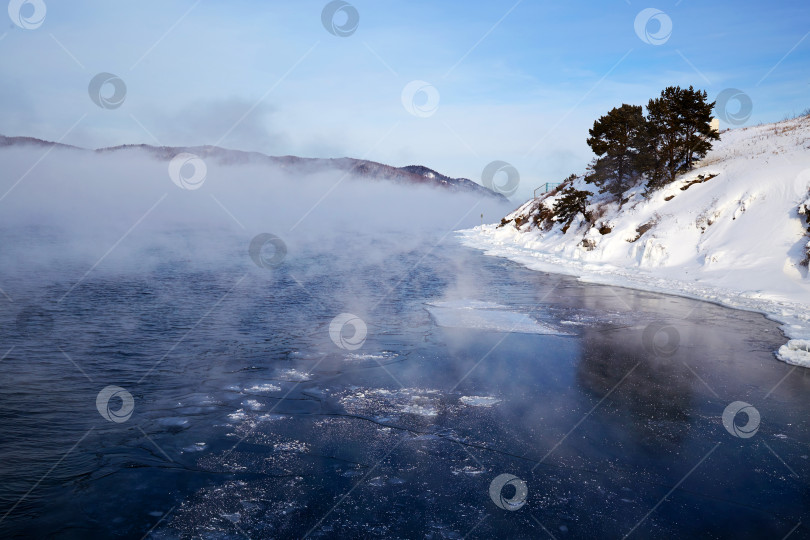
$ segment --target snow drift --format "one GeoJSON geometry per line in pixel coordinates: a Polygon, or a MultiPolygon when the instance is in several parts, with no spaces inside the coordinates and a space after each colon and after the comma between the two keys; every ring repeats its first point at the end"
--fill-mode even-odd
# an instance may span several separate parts
{"type": "MultiPolygon", "coordinates": [[[[780,360],[810,368],[810,281],[807,268],[810,230],[810,117],[724,132],[703,161],[669,185],[645,198],[643,186],[626,191],[621,201],[609,202],[598,194],[587,209],[592,222],[579,213],[565,232],[561,223],[543,225],[539,214],[552,208],[560,194],[558,189],[524,204],[499,223],[461,231],[462,242],[492,255],[509,258],[535,270],[579,275],[582,280],[678,294],[763,313],[780,322],[791,341],[775,353],[780,360]]],[[[580,178],[573,180],[573,188],[593,192],[595,188],[580,178]]]]}

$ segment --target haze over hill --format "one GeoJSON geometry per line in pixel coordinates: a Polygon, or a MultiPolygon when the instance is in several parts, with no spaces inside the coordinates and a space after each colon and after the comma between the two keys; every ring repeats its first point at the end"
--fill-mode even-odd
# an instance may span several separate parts
{"type": "MultiPolygon", "coordinates": [[[[367,160],[344,157],[335,159],[288,156],[271,156],[258,152],[249,152],[213,146],[173,147],[138,144],[99,148],[94,151],[98,153],[124,152],[139,149],[161,160],[170,160],[181,153],[190,153],[205,159],[213,159],[220,163],[232,165],[253,163],[266,165],[307,175],[331,170],[343,172],[356,178],[363,178],[371,180],[385,180],[397,183],[410,184],[420,184],[444,188],[453,191],[474,193],[491,197],[504,202],[508,201],[503,195],[466,178],[452,178],[420,165],[395,167],[367,160]]],[[[28,137],[11,137],[0,135],[0,147],[9,147],[29,145],[47,148],[52,147],[71,148],[77,150],[84,149],[70,145],[28,137]]]]}
{"type": "Polygon", "coordinates": [[[190,264],[194,269],[216,267],[244,272],[254,266],[247,254],[253,238],[272,234],[285,247],[287,260],[320,260],[322,252],[329,252],[329,267],[336,271],[356,267],[360,260],[372,263],[384,261],[391,271],[406,275],[411,269],[397,256],[419,250],[434,250],[453,230],[482,223],[482,215],[494,218],[510,208],[504,197],[468,180],[450,178],[423,167],[396,168],[373,162],[347,158],[331,160],[268,156],[213,147],[183,148],[128,146],[93,151],[31,139],[0,138],[0,167],[4,172],[0,188],[2,206],[0,261],[4,291],[24,290],[31,284],[47,279],[59,284],[60,296],[76,284],[110,275],[142,275],[169,264],[190,264]]]}

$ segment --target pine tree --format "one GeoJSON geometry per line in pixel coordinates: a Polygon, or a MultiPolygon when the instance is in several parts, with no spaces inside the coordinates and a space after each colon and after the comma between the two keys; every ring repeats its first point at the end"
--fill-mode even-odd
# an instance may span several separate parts
{"type": "Polygon", "coordinates": [[[644,137],[647,141],[639,161],[646,175],[648,190],[657,189],[674,180],[679,173],[691,168],[696,160],[702,158],[712,146],[710,141],[718,139],[719,135],[710,127],[711,114],[714,104],[706,101],[707,95],[705,91],[694,90],[691,85],[687,90],[676,86],[670,86],[662,91],[660,97],[650,100],[647,106],[646,127],[644,137]]]}
{"type": "Polygon", "coordinates": [[[642,135],[645,122],[641,106],[622,104],[622,107],[615,108],[594,122],[594,126],[589,131],[590,136],[586,141],[598,158],[591,164],[591,171],[586,180],[599,186],[601,191],[606,191],[618,195],[624,192],[637,177],[637,162],[640,148],[643,144],[642,135]]]}
{"type": "Polygon", "coordinates": [[[564,224],[562,231],[566,232],[577,215],[581,213],[587,218],[586,209],[589,203],[590,192],[575,189],[572,185],[568,185],[561,193],[554,205],[554,212],[557,218],[557,221],[564,224]]]}
{"type": "Polygon", "coordinates": [[[624,104],[596,120],[589,132],[588,144],[597,156],[589,166],[585,181],[599,186],[600,190],[618,196],[644,178],[648,192],[661,187],[674,180],[680,172],[688,170],[711,149],[713,140],[719,139],[719,135],[711,127],[711,116],[715,102],[707,102],[707,92],[692,88],[683,89],[678,86],[671,86],[664,89],[658,97],[648,101],[646,118],[642,113],[642,107],[624,104]]]}
{"type": "Polygon", "coordinates": [[[677,105],[677,95],[681,88],[677,87],[668,87],[661,92],[660,97],[649,100],[647,107],[646,139],[648,143],[646,149],[647,155],[645,160],[650,168],[646,171],[648,188],[655,189],[674,179],[680,167],[679,161],[682,145],[679,140],[679,134],[682,128],[680,113],[677,105]]]}
{"type": "Polygon", "coordinates": [[[716,102],[707,103],[707,91],[694,90],[692,86],[680,93],[678,104],[683,122],[684,148],[684,156],[685,166],[687,170],[692,168],[695,161],[705,156],[712,146],[710,140],[719,140],[719,134],[711,128],[712,110],[716,102]]]}

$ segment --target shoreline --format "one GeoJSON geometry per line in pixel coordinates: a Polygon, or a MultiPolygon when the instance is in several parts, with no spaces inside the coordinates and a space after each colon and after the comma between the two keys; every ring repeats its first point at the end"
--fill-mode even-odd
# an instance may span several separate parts
{"type": "Polygon", "coordinates": [[[481,251],[484,255],[505,258],[534,271],[571,276],[582,282],[671,295],[711,303],[727,308],[762,314],[766,319],[777,323],[787,343],[772,353],[777,360],[799,367],[810,367],[810,309],[801,304],[767,297],[767,293],[726,289],[713,285],[704,279],[690,283],[671,278],[663,273],[656,274],[640,268],[572,259],[521,245],[521,240],[532,241],[524,236],[531,236],[531,234],[505,228],[497,229],[497,224],[487,224],[454,232],[462,245],[481,251]],[[762,294],[758,298],[752,294],[762,294]]]}

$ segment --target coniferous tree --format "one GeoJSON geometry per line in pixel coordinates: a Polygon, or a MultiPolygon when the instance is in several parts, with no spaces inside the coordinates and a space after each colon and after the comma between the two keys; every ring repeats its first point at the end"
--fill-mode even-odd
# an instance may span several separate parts
{"type": "Polygon", "coordinates": [[[591,169],[586,181],[598,185],[601,191],[619,195],[632,185],[638,174],[637,165],[640,149],[643,145],[642,134],[646,125],[641,106],[624,104],[620,107],[615,108],[594,122],[594,126],[589,131],[590,136],[586,142],[598,157],[591,165],[591,169]]]}
{"type": "Polygon", "coordinates": [[[707,91],[694,90],[691,85],[688,89],[682,91],[679,95],[678,105],[683,119],[684,153],[685,169],[691,169],[696,161],[705,156],[712,146],[710,140],[719,140],[719,134],[711,127],[712,111],[716,102],[707,102],[707,91]]]}
{"type": "Polygon", "coordinates": [[[660,97],[651,99],[647,106],[646,127],[644,137],[646,143],[639,161],[647,179],[648,190],[657,189],[674,180],[679,173],[691,168],[695,160],[703,157],[711,147],[711,141],[720,137],[710,126],[711,114],[714,104],[706,101],[707,93],[690,87],[686,90],[674,85],[662,90],[660,97]]]}
{"type": "Polygon", "coordinates": [[[647,107],[647,121],[645,138],[647,143],[645,160],[647,164],[647,183],[648,189],[655,189],[660,187],[674,179],[680,167],[679,161],[682,145],[679,140],[679,135],[682,129],[679,109],[676,105],[678,88],[674,87],[668,87],[662,91],[660,97],[649,100],[647,107]]]}
{"type": "Polygon", "coordinates": [[[588,206],[591,193],[587,191],[578,190],[569,184],[561,193],[554,205],[554,211],[558,221],[564,224],[563,232],[566,232],[571,224],[578,214],[582,214],[587,218],[586,208],[588,206]]]}
{"type": "MultiPolygon", "coordinates": [[[[601,192],[608,192],[616,196],[620,195],[643,179],[648,192],[659,188],[674,180],[678,174],[689,169],[711,149],[713,140],[719,139],[719,134],[711,128],[711,117],[715,102],[707,102],[707,93],[691,86],[685,90],[675,85],[664,89],[658,97],[648,101],[646,118],[640,106],[624,104],[595,121],[587,142],[597,157],[590,164],[584,181],[598,185],[601,192]]],[[[561,207],[571,207],[572,199],[561,207]]]]}

